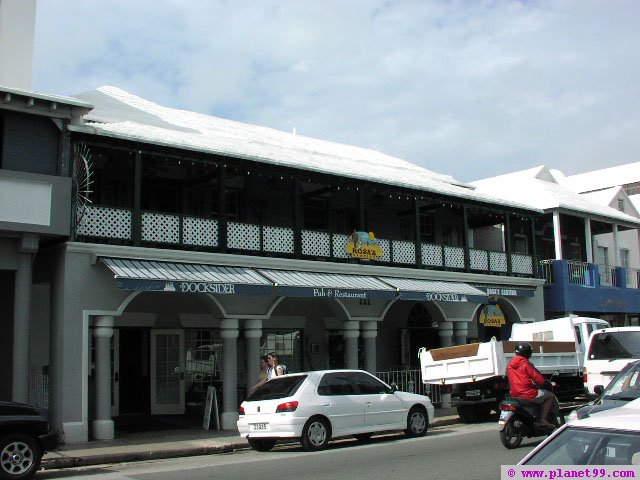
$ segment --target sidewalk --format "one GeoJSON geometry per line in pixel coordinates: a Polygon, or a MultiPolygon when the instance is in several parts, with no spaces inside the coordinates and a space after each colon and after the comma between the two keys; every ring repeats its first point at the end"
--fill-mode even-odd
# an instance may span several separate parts
{"type": "MultiPolygon", "coordinates": [[[[172,458],[230,452],[236,450],[249,448],[247,441],[240,438],[236,431],[217,431],[192,428],[188,429],[153,431],[131,433],[119,432],[116,439],[61,445],[58,450],[46,453],[42,460],[41,468],[54,469],[168,458],[172,458]]],[[[459,418],[454,409],[435,409],[434,426],[443,426],[459,423],[459,418]]]]}

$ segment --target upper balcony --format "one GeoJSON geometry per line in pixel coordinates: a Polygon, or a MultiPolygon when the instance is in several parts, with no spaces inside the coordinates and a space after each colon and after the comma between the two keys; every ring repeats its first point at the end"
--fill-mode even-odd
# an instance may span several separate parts
{"type": "Polygon", "coordinates": [[[550,312],[565,312],[594,314],[617,313],[628,313],[633,314],[640,311],[640,270],[631,268],[604,266],[591,263],[568,260],[543,260],[540,264],[540,274],[547,282],[544,287],[545,311],[550,312]]]}
{"type": "MultiPolygon", "coordinates": [[[[203,217],[145,211],[136,212],[132,209],[93,205],[82,207],[76,232],[77,240],[93,242],[215,252],[223,251],[250,255],[273,256],[341,262],[358,261],[351,258],[345,250],[349,238],[347,234],[307,229],[300,229],[230,221],[225,222],[224,229],[217,218],[203,217]]],[[[462,272],[529,277],[534,277],[533,256],[519,253],[510,253],[442,244],[378,238],[383,254],[378,260],[367,260],[372,264],[400,267],[458,271],[462,272]]]]}

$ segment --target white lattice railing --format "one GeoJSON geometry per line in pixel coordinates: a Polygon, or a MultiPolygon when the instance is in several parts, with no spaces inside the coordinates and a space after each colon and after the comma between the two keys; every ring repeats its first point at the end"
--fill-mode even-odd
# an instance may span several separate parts
{"type": "Polygon", "coordinates": [[[81,218],[76,228],[76,235],[97,238],[108,238],[120,240],[121,239],[128,240],[132,239],[132,214],[130,210],[110,207],[94,206],[77,207],[83,211],[77,214],[81,218]]]}
{"type": "Polygon", "coordinates": [[[533,259],[531,256],[522,254],[511,254],[511,268],[514,274],[515,273],[526,275],[533,275],[533,259]]]}
{"type": "MultiPolygon", "coordinates": [[[[143,242],[204,248],[218,248],[220,244],[220,226],[217,219],[152,212],[142,212],[140,220],[140,237],[143,242]]],[[[412,265],[417,263],[416,253],[420,255],[421,265],[425,267],[465,270],[465,248],[421,242],[418,253],[414,242],[403,240],[392,240],[382,238],[378,240],[382,253],[381,257],[373,262],[412,265]]],[[[292,228],[269,226],[231,221],[227,223],[226,236],[228,249],[295,255],[295,234],[292,228]]],[[[133,241],[133,212],[129,209],[91,205],[86,207],[75,232],[80,237],[133,241]]],[[[348,258],[345,248],[349,238],[346,234],[332,234],[324,231],[302,230],[300,240],[303,255],[310,257],[344,259],[348,258]]],[[[471,271],[479,271],[493,273],[507,273],[507,253],[469,249],[469,263],[471,271]]],[[[511,254],[512,273],[534,276],[533,257],[521,254],[511,254]]],[[[611,285],[612,273],[608,272],[610,282],[604,285],[611,285]]],[[[633,284],[633,278],[628,283],[633,284]]]]}

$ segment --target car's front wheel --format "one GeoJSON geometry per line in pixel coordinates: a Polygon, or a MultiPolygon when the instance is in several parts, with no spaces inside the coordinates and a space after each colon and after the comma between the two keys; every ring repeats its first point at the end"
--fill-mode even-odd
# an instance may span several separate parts
{"type": "Polygon", "coordinates": [[[331,431],[329,423],[327,420],[321,417],[313,417],[308,420],[303,429],[301,440],[301,444],[304,449],[308,451],[322,450],[322,449],[326,448],[331,436],[331,431]]]}
{"type": "Polygon", "coordinates": [[[276,443],[276,439],[272,438],[252,438],[247,438],[248,442],[252,449],[257,451],[262,452],[270,451],[274,447],[276,443]]]}
{"type": "Polygon", "coordinates": [[[406,436],[411,437],[418,437],[426,435],[428,427],[428,417],[425,409],[414,405],[410,410],[407,417],[407,428],[405,431],[406,436]]]}
{"type": "Polygon", "coordinates": [[[42,453],[40,448],[35,439],[28,435],[20,434],[6,435],[0,439],[0,478],[18,480],[31,477],[37,470],[40,464],[42,453]]]}

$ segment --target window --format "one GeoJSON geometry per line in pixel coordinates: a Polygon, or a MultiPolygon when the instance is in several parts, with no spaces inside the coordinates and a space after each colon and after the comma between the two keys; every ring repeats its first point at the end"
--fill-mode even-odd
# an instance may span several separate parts
{"type": "Polygon", "coordinates": [[[630,263],[629,249],[624,248],[620,250],[620,257],[621,265],[619,266],[629,269],[630,263]]]}
{"type": "Polygon", "coordinates": [[[608,253],[608,247],[598,246],[597,249],[597,263],[601,266],[607,268],[608,268],[609,264],[608,253]]]}
{"type": "Polygon", "coordinates": [[[263,329],[262,333],[260,354],[265,355],[275,351],[278,355],[280,364],[286,365],[288,372],[299,372],[303,370],[302,343],[302,331],[297,329],[263,329]]]}
{"type": "Polygon", "coordinates": [[[247,402],[254,401],[269,400],[285,398],[293,396],[303,383],[307,376],[305,375],[297,375],[293,376],[274,378],[267,382],[259,388],[246,399],[247,402]]]}
{"type": "Polygon", "coordinates": [[[629,331],[627,332],[608,332],[596,334],[592,339],[590,348],[588,354],[588,359],[603,360],[613,360],[623,358],[638,358],[640,354],[640,331],[629,331]]]}
{"type": "Polygon", "coordinates": [[[534,456],[525,463],[529,465],[631,465],[633,454],[640,449],[640,434],[636,432],[628,432],[612,429],[592,429],[576,427],[570,427],[560,433],[534,456]]]}
{"type": "Polygon", "coordinates": [[[323,377],[318,387],[318,394],[325,396],[348,395],[354,395],[355,391],[353,385],[345,373],[326,373],[323,377]]]}
{"type": "Polygon", "coordinates": [[[328,227],[328,202],[326,198],[316,197],[309,197],[304,199],[304,228],[315,230],[326,230],[328,227]]]}
{"type": "Polygon", "coordinates": [[[618,198],[617,201],[617,206],[619,211],[624,212],[625,208],[625,202],[623,198],[618,198]]]}
{"type": "Polygon", "coordinates": [[[429,213],[419,213],[420,231],[420,238],[421,242],[430,243],[434,243],[433,220],[433,214],[429,213]]]}
{"type": "Polygon", "coordinates": [[[582,261],[583,257],[582,256],[582,247],[580,243],[576,242],[569,242],[567,250],[567,260],[573,260],[582,261]]]}
{"type": "Polygon", "coordinates": [[[513,249],[514,253],[528,254],[528,240],[526,235],[520,234],[514,234],[514,242],[513,249]]]}
{"type": "Polygon", "coordinates": [[[372,376],[362,372],[359,372],[351,374],[355,382],[358,393],[362,395],[379,394],[391,393],[390,388],[380,381],[372,376]]]}
{"type": "Polygon", "coordinates": [[[192,392],[194,396],[205,395],[208,386],[213,385],[221,381],[223,350],[222,342],[219,336],[219,332],[215,330],[187,329],[185,332],[185,350],[186,354],[185,371],[187,386],[188,391],[192,392]]]}

